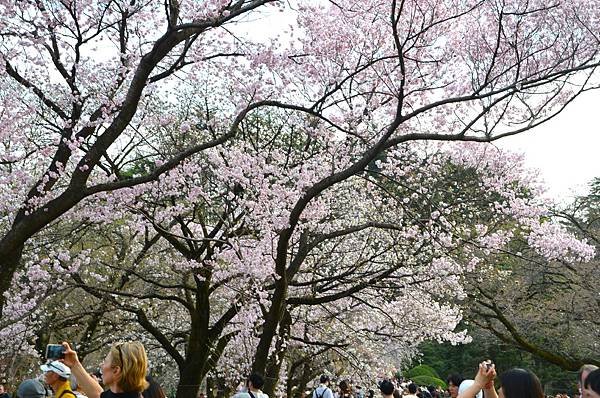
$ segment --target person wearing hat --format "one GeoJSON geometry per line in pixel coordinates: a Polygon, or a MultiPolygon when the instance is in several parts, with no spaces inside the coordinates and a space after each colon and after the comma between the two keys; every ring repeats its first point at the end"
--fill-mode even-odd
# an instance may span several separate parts
{"type": "Polygon", "coordinates": [[[17,390],[17,398],[46,398],[46,390],[40,381],[33,379],[27,379],[22,382],[19,386],[17,390]]]}
{"type": "MultiPolygon", "coordinates": [[[[465,379],[460,383],[458,391],[458,394],[461,395],[469,388],[475,383],[475,381],[471,379],[465,379]]],[[[483,393],[481,390],[476,394],[476,398],[483,398],[483,393]]]]}
{"type": "Polygon", "coordinates": [[[40,369],[44,372],[45,382],[50,386],[54,393],[54,398],[76,398],[76,396],[72,390],[69,379],[71,372],[70,368],[63,363],[58,361],[54,361],[41,366],[40,369]]]}

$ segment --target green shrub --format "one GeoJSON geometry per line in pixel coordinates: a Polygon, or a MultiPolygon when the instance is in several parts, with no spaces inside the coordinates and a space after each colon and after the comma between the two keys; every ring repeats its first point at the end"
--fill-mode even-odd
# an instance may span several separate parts
{"type": "Polygon", "coordinates": [[[440,378],[436,371],[431,367],[427,365],[419,365],[417,366],[412,368],[405,372],[404,375],[407,378],[412,378],[420,376],[428,376],[439,379],[440,378]]]}
{"type": "Polygon", "coordinates": [[[419,386],[425,386],[434,385],[441,388],[446,389],[447,387],[446,383],[442,380],[436,377],[425,375],[420,375],[422,376],[417,376],[409,378],[413,381],[413,382],[419,386]]]}

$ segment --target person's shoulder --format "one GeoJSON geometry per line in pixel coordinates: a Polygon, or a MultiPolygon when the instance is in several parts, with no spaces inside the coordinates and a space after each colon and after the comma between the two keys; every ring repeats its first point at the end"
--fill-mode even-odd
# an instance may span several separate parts
{"type": "Polygon", "coordinates": [[[235,398],[250,398],[250,394],[249,396],[248,392],[242,391],[238,392],[232,397],[235,398]]]}
{"type": "Polygon", "coordinates": [[[71,390],[65,389],[61,394],[59,398],[63,398],[61,397],[68,398],[78,398],[78,396],[76,393],[71,390]]]}

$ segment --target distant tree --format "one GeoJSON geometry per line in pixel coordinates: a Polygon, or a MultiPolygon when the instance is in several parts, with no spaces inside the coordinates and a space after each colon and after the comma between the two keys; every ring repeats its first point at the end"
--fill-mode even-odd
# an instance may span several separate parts
{"type": "MultiPolygon", "coordinates": [[[[566,370],[576,371],[582,364],[588,363],[600,365],[597,343],[600,338],[600,299],[597,294],[597,282],[600,277],[600,263],[597,256],[590,261],[571,264],[566,253],[555,252],[550,262],[532,254],[530,242],[518,240],[513,243],[513,252],[518,252],[519,256],[498,255],[489,259],[489,268],[472,279],[469,308],[470,312],[468,317],[471,322],[490,331],[501,341],[531,353],[566,370]]],[[[561,220],[568,229],[596,246],[597,254],[600,247],[600,182],[596,178],[590,185],[590,193],[577,198],[572,204],[554,213],[553,217],[561,220]]]]}

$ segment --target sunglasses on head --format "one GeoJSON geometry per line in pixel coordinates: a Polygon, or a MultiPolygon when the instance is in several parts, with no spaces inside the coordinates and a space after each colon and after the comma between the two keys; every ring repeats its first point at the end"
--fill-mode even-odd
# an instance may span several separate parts
{"type": "Polygon", "coordinates": [[[119,354],[119,357],[121,366],[122,368],[124,364],[123,357],[121,347],[122,343],[120,343],[115,346],[116,347],[119,354]]]}

